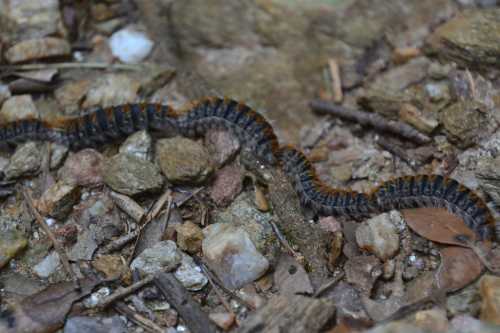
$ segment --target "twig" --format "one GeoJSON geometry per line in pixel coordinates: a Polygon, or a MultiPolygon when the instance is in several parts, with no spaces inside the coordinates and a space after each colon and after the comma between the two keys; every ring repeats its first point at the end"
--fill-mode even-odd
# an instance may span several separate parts
{"type": "Polygon", "coordinates": [[[124,302],[119,302],[114,305],[114,309],[124,315],[129,319],[145,329],[150,332],[161,333],[165,332],[165,329],[159,326],[149,319],[141,315],[136,312],[131,310],[124,302]]]}
{"type": "Polygon", "coordinates": [[[52,232],[49,227],[45,222],[43,218],[35,207],[31,196],[29,192],[25,189],[23,189],[22,192],[25,200],[31,213],[35,218],[37,222],[47,235],[49,238],[55,250],[58,254],[64,268],[67,273],[74,282],[77,283],[77,278],[72,269],[67,254],[52,232]]]}
{"type": "Polygon", "coordinates": [[[343,278],[345,274],[342,271],[341,273],[331,280],[327,282],[323,285],[319,287],[317,291],[314,293],[313,297],[317,298],[326,291],[335,285],[343,278]]]}
{"type": "Polygon", "coordinates": [[[379,137],[376,142],[384,149],[391,153],[392,154],[398,157],[408,165],[413,171],[417,171],[418,162],[409,157],[405,150],[397,146],[392,144],[387,140],[381,137],[379,137]]]}
{"type": "Polygon", "coordinates": [[[371,126],[377,130],[390,132],[420,144],[428,143],[431,139],[425,134],[421,133],[411,126],[405,123],[386,119],[378,114],[348,109],[344,107],[332,104],[319,100],[314,100],[309,103],[313,111],[324,114],[328,114],[356,122],[366,126],[371,126]]]}
{"type": "Polygon", "coordinates": [[[134,239],[139,235],[139,230],[136,230],[132,232],[113,241],[108,244],[101,252],[103,254],[108,254],[115,251],[119,250],[134,239]]]}
{"type": "Polygon", "coordinates": [[[208,280],[214,291],[216,295],[223,305],[227,312],[231,313],[235,319],[236,325],[239,326],[240,324],[237,319],[237,317],[224,297],[220,291],[218,287],[214,282],[211,277],[209,273],[208,275],[207,273],[203,266],[202,265],[202,270],[204,270],[208,280]]]}
{"type": "Polygon", "coordinates": [[[278,227],[277,226],[273,221],[269,221],[270,224],[273,230],[281,244],[286,248],[290,255],[291,255],[296,258],[299,256],[297,252],[293,250],[289,243],[282,234],[278,227]]]}
{"type": "Polygon", "coordinates": [[[135,283],[125,288],[122,288],[116,291],[112,294],[102,299],[95,307],[103,308],[103,309],[107,307],[114,302],[127,296],[148,284],[152,282],[156,275],[149,275],[135,283]]]}
{"type": "Polygon", "coordinates": [[[172,273],[160,273],[153,281],[165,297],[167,301],[179,314],[184,320],[191,333],[213,333],[217,332],[215,325],[210,321],[208,317],[201,309],[200,305],[194,301],[184,287],[180,284],[172,273]]]}
{"type": "Polygon", "coordinates": [[[341,103],[343,99],[343,95],[341,83],[340,73],[338,64],[335,59],[329,59],[328,63],[332,80],[333,84],[333,101],[337,103],[341,103]]]}

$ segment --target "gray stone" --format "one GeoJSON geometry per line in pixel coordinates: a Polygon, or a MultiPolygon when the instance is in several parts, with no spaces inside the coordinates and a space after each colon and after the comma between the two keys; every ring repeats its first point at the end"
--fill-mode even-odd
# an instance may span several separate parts
{"type": "Polygon", "coordinates": [[[28,246],[28,241],[22,233],[16,230],[8,230],[0,233],[0,269],[4,267],[8,262],[28,246]]]}
{"type": "Polygon", "coordinates": [[[106,318],[96,317],[92,317],[74,316],[76,317],[71,317],[66,321],[63,332],[66,333],[124,333],[128,332],[127,327],[123,320],[121,320],[119,316],[115,316],[106,318]]]}
{"type": "Polygon", "coordinates": [[[393,257],[399,251],[399,236],[396,228],[391,219],[391,214],[385,213],[374,217],[359,226],[356,231],[356,241],[359,247],[367,251],[376,255],[381,260],[385,261],[393,257]]]}
{"type": "Polygon", "coordinates": [[[56,251],[53,251],[47,256],[39,263],[33,267],[33,270],[36,275],[41,278],[47,278],[51,275],[61,266],[61,262],[59,258],[59,256],[56,251]]]}
{"type": "Polygon", "coordinates": [[[153,274],[159,272],[160,270],[171,271],[175,269],[181,262],[182,258],[181,253],[177,248],[176,244],[172,241],[163,241],[158,243],[154,246],[145,250],[131,262],[131,269],[137,269],[144,274],[153,274]]]}
{"type": "Polygon", "coordinates": [[[205,238],[202,244],[203,252],[209,266],[217,275],[222,282],[227,288],[236,289],[261,277],[267,270],[269,266],[268,260],[261,254],[257,250],[246,231],[243,228],[220,223],[213,224],[204,229],[205,238]]]}
{"type": "Polygon", "coordinates": [[[152,192],[160,190],[164,181],[157,166],[150,162],[128,154],[120,153],[105,161],[103,168],[104,174],[103,173],[104,182],[114,190],[114,191],[129,195],[134,195],[146,192],[152,192]]]}
{"type": "Polygon", "coordinates": [[[16,151],[12,156],[9,164],[5,170],[5,175],[7,179],[11,179],[19,177],[28,174],[34,173],[39,170],[41,163],[41,154],[40,147],[34,142],[27,142],[17,147],[16,151]]]}
{"type": "Polygon", "coordinates": [[[156,147],[157,160],[163,173],[170,182],[177,183],[199,183],[204,181],[213,170],[213,168],[209,153],[204,147],[195,141],[186,138],[178,137],[173,138],[158,140],[156,147]]]}
{"type": "Polygon", "coordinates": [[[126,139],[121,145],[119,149],[119,152],[133,155],[138,158],[145,160],[151,160],[152,148],[152,139],[147,131],[140,131],[133,134],[126,139]]]}
{"type": "Polygon", "coordinates": [[[202,289],[208,282],[207,277],[201,272],[201,268],[195,264],[194,260],[189,256],[183,253],[182,254],[182,260],[180,265],[175,272],[175,276],[181,283],[186,289],[193,291],[198,291],[202,289]]]}

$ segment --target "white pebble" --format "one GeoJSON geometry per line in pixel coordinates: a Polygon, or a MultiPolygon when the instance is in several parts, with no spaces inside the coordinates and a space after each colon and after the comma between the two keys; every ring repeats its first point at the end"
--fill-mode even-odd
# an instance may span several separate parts
{"type": "Polygon", "coordinates": [[[125,63],[138,63],[148,56],[152,49],[154,43],[143,33],[129,28],[125,28],[118,31],[112,35],[109,41],[109,44],[113,55],[125,63]]]}

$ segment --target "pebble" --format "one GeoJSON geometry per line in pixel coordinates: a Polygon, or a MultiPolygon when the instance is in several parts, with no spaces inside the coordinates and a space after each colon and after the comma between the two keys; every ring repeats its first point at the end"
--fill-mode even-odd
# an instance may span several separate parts
{"type": "Polygon", "coordinates": [[[429,83],[424,86],[427,95],[431,101],[432,102],[439,102],[445,100],[449,100],[450,98],[450,93],[448,84],[444,83],[429,83]]]}
{"type": "Polygon", "coordinates": [[[68,42],[64,39],[52,37],[44,37],[46,38],[33,39],[22,41],[9,48],[5,53],[5,59],[10,63],[16,63],[56,57],[70,56],[71,52],[71,48],[68,42]]]}
{"type": "Polygon", "coordinates": [[[243,184],[243,177],[241,168],[236,165],[232,164],[227,166],[226,166],[216,172],[214,181],[211,186],[210,192],[210,196],[216,205],[221,206],[226,206],[233,201],[236,196],[241,192],[243,184]]]}
{"type": "Polygon", "coordinates": [[[33,267],[33,271],[38,277],[43,278],[47,278],[51,275],[61,266],[61,262],[59,258],[59,256],[56,251],[53,251],[40,262],[33,267]]]}
{"type": "Polygon", "coordinates": [[[481,308],[480,319],[486,322],[496,325],[500,325],[500,277],[489,275],[484,275],[480,281],[480,294],[482,299],[481,308]]]}
{"type": "Polygon", "coordinates": [[[461,315],[459,316],[455,316],[450,322],[450,328],[451,332],[458,333],[498,333],[498,325],[490,325],[473,317],[469,315],[461,315]]]}
{"type": "Polygon", "coordinates": [[[115,316],[106,318],[98,317],[94,317],[75,316],[68,318],[65,324],[63,332],[66,333],[124,333],[129,332],[125,323],[119,316],[115,316]]]}
{"type": "Polygon", "coordinates": [[[17,29],[18,37],[24,40],[33,38],[42,37],[55,34],[59,32],[62,33],[60,30],[62,25],[61,19],[60,2],[56,0],[33,1],[27,0],[19,0],[15,1],[12,1],[2,7],[2,15],[4,15],[14,22],[23,29],[17,29]]]}
{"type": "Polygon", "coordinates": [[[249,235],[243,228],[225,224],[213,224],[204,229],[205,240],[203,240],[202,247],[205,258],[209,267],[214,271],[225,286],[230,289],[236,289],[259,278],[266,272],[269,267],[269,262],[262,254],[258,252],[249,235]]]}
{"type": "Polygon", "coordinates": [[[56,219],[62,220],[70,213],[73,207],[80,199],[80,189],[76,184],[72,183],[69,184],[61,181],[58,181],[48,188],[37,201],[37,207],[43,215],[49,215],[56,219]]]}
{"type": "Polygon", "coordinates": [[[118,152],[129,154],[141,159],[146,160],[151,160],[152,154],[152,139],[148,132],[143,130],[135,133],[129,136],[121,145],[118,152]]]}
{"type": "Polygon", "coordinates": [[[105,298],[111,294],[111,289],[107,287],[101,287],[96,291],[94,292],[88,297],[83,300],[83,304],[88,308],[93,308],[97,305],[105,298]]]}
{"type": "Polygon", "coordinates": [[[81,79],[64,83],[58,88],[54,92],[54,96],[58,103],[61,107],[65,115],[78,115],[80,107],[81,102],[85,97],[92,82],[91,80],[87,79],[81,79]]]}
{"type": "Polygon", "coordinates": [[[350,283],[357,287],[365,293],[369,293],[378,277],[382,275],[382,271],[379,272],[377,269],[380,265],[380,262],[375,256],[371,255],[369,256],[356,256],[350,259],[345,263],[344,268],[346,275],[346,280],[350,283]]]}
{"type": "Polygon", "coordinates": [[[117,105],[135,102],[137,100],[137,96],[140,86],[140,82],[124,74],[106,74],[91,82],[86,95],[85,101],[82,106],[85,108],[89,108],[95,106],[102,106],[117,105]]]}
{"type": "Polygon", "coordinates": [[[28,241],[20,231],[14,230],[8,230],[0,233],[0,269],[7,265],[9,261],[27,247],[28,241]]]}
{"type": "Polygon", "coordinates": [[[205,137],[205,143],[209,151],[213,161],[217,168],[219,168],[233,158],[240,149],[240,143],[238,139],[230,131],[224,130],[220,130],[217,129],[208,131],[205,137]]]}
{"type": "Polygon", "coordinates": [[[171,271],[175,269],[181,262],[182,258],[181,252],[177,248],[176,244],[172,241],[163,241],[156,244],[152,247],[145,250],[134,259],[130,265],[131,269],[137,269],[144,274],[153,274],[159,272],[160,270],[171,271]]]}
{"type": "Polygon", "coordinates": [[[84,149],[69,156],[66,160],[62,168],[58,172],[58,178],[66,182],[74,182],[80,186],[92,186],[102,184],[103,180],[102,175],[102,171],[103,157],[100,153],[93,149],[84,149]]]}
{"type": "Polygon", "coordinates": [[[128,272],[128,268],[125,263],[123,259],[120,255],[100,255],[91,262],[91,263],[94,268],[105,275],[107,279],[111,280],[112,279],[117,279],[119,278],[128,272]]]}
{"type": "MultiPolygon", "coordinates": [[[[8,85],[0,84],[0,104],[1,106],[4,102],[5,101],[11,97],[11,93],[9,89],[8,85]]],[[[2,113],[1,110],[0,113],[2,113]]],[[[0,50],[1,52],[1,47],[0,50]]]]}
{"type": "Polygon", "coordinates": [[[229,330],[234,323],[235,321],[235,315],[231,313],[227,312],[223,312],[225,313],[210,313],[209,316],[210,320],[211,320],[219,327],[223,330],[225,331],[229,330]]]}
{"type": "Polygon", "coordinates": [[[418,312],[414,314],[413,319],[414,324],[422,329],[427,331],[438,332],[447,332],[449,324],[447,318],[446,311],[439,309],[431,309],[427,310],[423,310],[418,312]]]}
{"type": "Polygon", "coordinates": [[[481,104],[474,101],[459,101],[445,108],[441,113],[441,121],[447,134],[448,139],[456,144],[460,147],[463,148],[473,145],[478,140],[486,133],[487,119],[485,113],[480,110],[484,110],[484,106],[481,104]]]}
{"type": "Polygon", "coordinates": [[[182,257],[181,264],[176,270],[174,274],[177,279],[187,289],[191,291],[198,291],[202,289],[208,282],[207,277],[201,272],[201,268],[195,264],[194,260],[189,256],[181,252],[182,257]]]}
{"type": "Polygon", "coordinates": [[[60,166],[60,165],[66,157],[70,149],[66,146],[55,143],[51,143],[50,150],[51,148],[50,161],[50,169],[54,169],[60,166]]]}
{"type": "Polygon", "coordinates": [[[201,248],[203,238],[203,234],[201,228],[197,225],[190,221],[186,221],[185,223],[176,225],[175,229],[177,233],[177,243],[180,248],[185,251],[192,254],[197,253],[201,248]]]}
{"type": "Polygon", "coordinates": [[[145,33],[138,31],[132,27],[127,27],[114,33],[109,40],[109,45],[114,56],[124,63],[139,63],[147,57],[151,51],[154,45],[153,41],[148,38],[145,33]]]}
{"type": "Polygon", "coordinates": [[[39,113],[32,99],[31,95],[17,95],[9,98],[4,102],[0,111],[0,118],[2,122],[12,122],[21,119],[32,118],[36,119],[39,113]]]}
{"type": "Polygon", "coordinates": [[[163,173],[171,183],[201,183],[210,175],[213,169],[209,153],[202,145],[195,141],[180,137],[173,137],[175,138],[162,139],[157,142],[156,147],[156,151],[158,162],[163,173]]]}
{"type": "Polygon", "coordinates": [[[12,156],[8,165],[5,170],[5,175],[7,179],[17,178],[24,175],[34,173],[40,169],[41,163],[41,154],[40,147],[34,142],[27,142],[22,144],[17,147],[15,152],[12,156]]]}
{"type": "Polygon", "coordinates": [[[289,296],[299,294],[305,295],[312,294],[314,290],[308,275],[304,268],[292,257],[288,255],[282,254],[279,259],[276,269],[273,275],[275,284],[279,289],[280,295],[289,296]]]}
{"type": "Polygon", "coordinates": [[[425,133],[429,134],[433,132],[435,128],[439,125],[438,121],[434,119],[424,115],[423,112],[416,107],[412,104],[408,103],[403,103],[399,111],[399,115],[401,120],[413,126],[419,130],[425,133]]]}
{"type": "Polygon", "coordinates": [[[154,192],[160,190],[164,182],[159,169],[156,165],[150,162],[128,154],[120,153],[106,160],[103,167],[104,171],[103,177],[105,183],[115,191],[121,193],[128,195],[134,195],[147,192],[154,192]]]}
{"type": "Polygon", "coordinates": [[[359,247],[369,252],[374,254],[383,261],[385,261],[393,257],[399,251],[399,236],[395,227],[388,213],[385,213],[374,217],[359,226],[356,231],[356,241],[359,247]]]}
{"type": "Polygon", "coordinates": [[[337,309],[337,317],[351,317],[357,319],[369,320],[369,318],[364,308],[364,306],[358,290],[350,284],[343,281],[340,281],[333,289],[324,293],[323,296],[334,301],[336,305],[337,309]]]}

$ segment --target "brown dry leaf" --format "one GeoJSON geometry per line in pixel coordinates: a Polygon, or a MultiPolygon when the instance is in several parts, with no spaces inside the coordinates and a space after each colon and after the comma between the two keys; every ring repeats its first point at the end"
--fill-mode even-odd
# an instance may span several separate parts
{"type": "Polygon", "coordinates": [[[464,245],[464,242],[460,241],[459,238],[464,238],[464,236],[472,242],[476,241],[476,234],[466,225],[462,219],[441,208],[421,208],[417,209],[407,209],[401,210],[404,218],[410,228],[418,234],[423,237],[430,240],[441,243],[455,245],[464,245]]]}
{"type": "Polygon", "coordinates": [[[482,273],[483,266],[476,255],[473,250],[461,247],[450,246],[440,250],[442,260],[440,268],[437,275],[438,283],[439,288],[445,288],[448,290],[456,290],[468,285],[478,277],[482,273]]]}
{"type": "Polygon", "coordinates": [[[23,332],[40,333],[45,333],[54,332],[64,324],[64,321],[74,302],[75,302],[89,294],[99,281],[95,279],[86,279],[80,281],[80,290],[76,289],[74,282],[64,282],[52,285],[37,293],[26,298],[18,304],[15,304],[12,311],[5,311],[0,314],[0,332],[5,333],[23,332]]]}

